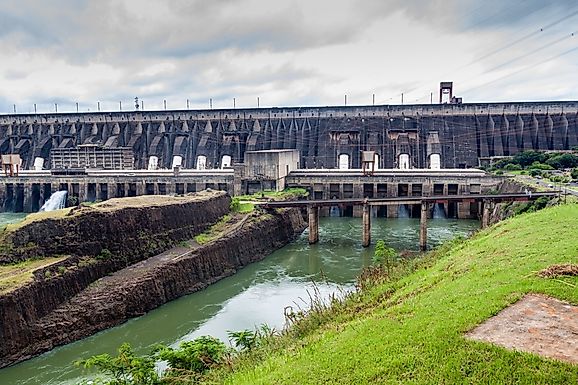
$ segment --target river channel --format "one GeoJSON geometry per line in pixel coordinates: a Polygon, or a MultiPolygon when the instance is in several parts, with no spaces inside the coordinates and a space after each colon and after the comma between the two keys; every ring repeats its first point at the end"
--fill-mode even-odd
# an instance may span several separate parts
{"type": "MultiPolygon", "coordinates": [[[[53,385],[74,384],[91,375],[72,365],[72,361],[102,353],[114,353],[121,343],[129,342],[137,352],[144,353],[157,343],[176,345],[181,341],[193,339],[202,335],[212,335],[227,341],[227,330],[253,329],[263,323],[279,329],[284,325],[284,307],[289,306],[306,308],[308,295],[316,285],[324,298],[334,291],[350,289],[362,268],[370,264],[374,247],[364,249],[361,245],[361,220],[357,218],[320,218],[320,243],[308,246],[307,230],[295,241],[270,255],[264,260],[246,267],[233,276],[222,280],[202,291],[183,297],[117,327],[104,331],[80,341],[55,349],[38,357],[0,371],[0,385],[53,385]]],[[[419,220],[374,218],[372,222],[372,240],[384,239],[388,244],[398,250],[418,250],[419,220]]],[[[466,235],[479,227],[479,222],[467,220],[435,219],[428,222],[428,244],[432,246],[459,235],[466,235]]]]}

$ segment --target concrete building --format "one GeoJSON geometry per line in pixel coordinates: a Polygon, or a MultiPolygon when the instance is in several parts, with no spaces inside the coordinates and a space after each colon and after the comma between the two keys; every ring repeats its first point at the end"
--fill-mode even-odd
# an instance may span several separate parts
{"type": "Polygon", "coordinates": [[[274,150],[252,151],[246,151],[244,160],[246,192],[250,194],[263,190],[282,191],[285,187],[286,178],[291,174],[289,173],[299,168],[299,152],[296,150],[287,150],[274,150]]]}

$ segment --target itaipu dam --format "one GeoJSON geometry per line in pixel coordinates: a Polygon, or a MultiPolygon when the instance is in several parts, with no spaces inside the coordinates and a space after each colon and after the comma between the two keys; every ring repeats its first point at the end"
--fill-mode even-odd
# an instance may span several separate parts
{"type": "MultiPolygon", "coordinates": [[[[578,102],[570,101],[493,103],[270,108],[197,110],[24,114],[0,115],[0,153],[18,155],[19,173],[3,178],[0,184],[0,200],[5,211],[37,211],[53,192],[67,190],[70,202],[105,200],[114,197],[195,192],[209,188],[228,191],[231,195],[295,186],[307,187],[314,199],[481,193],[495,186],[497,181],[476,168],[497,158],[528,150],[570,150],[578,145],[578,102]],[[372,154],[372,177],[361,177],[363,152],[372,154]]],[[[477,216],[477,210],[461,205],[445,208],[464,217],[477,216]]],[[[396,210],[379,214],[395,216],[396,210]]]]}
{"type": "MultiPolygon", "coordinates": [[[[30,215],[0,232],[0,267],[4,268],[0,283],[0,366],[0,377],[19,384],[33,376],[38,385],[54,378],[80,378],[81,374],[67,369],[66,352],[84,356],[91,341],[104,344],[107,337],[118,346],[115,325],[123,329],[123,338],[146,345],[193,338],[197,332],[218,334],[225,331],[202,329],[213,320],[228,316],[226,308],[240,301],[230,318],[257,320],[256,313],[279,327],[277,306],[298,297],[312,276],[326,271],[340,283],[350,286],[361,269],[369,264],[372,239],[386,237],[400,250],[426,250],[451,236],[468,232],[499,221],[506,209],[499,203],[553,198],[557,192],[537,192],[481,169],[495,160],[528,150],[570,151],[578,145],[578,102],[456,103],[449,104],[151,111],[0,115],[0,150],[3,168],[0,183],[0,205],[4,212],[60,211],[30,215]],[[243,213],[231,197],[248,194],[258,209],[243,213]],[[298,186],[298,195],[269,201],[264,192],[283,190],[298,186]],[[240,298],[236,288],[247,285],[261,300],[240,298]],[[216,298],[226,285],[228,299],[216,298]],[[211,287],[219,280],[228,280],[212,292],[211,287]],[[63,349],[40,355],[61,345],[63,349]],[[215,314],[204,311],[223,307],[215,314]],[[178,298],[169,308],[161,306],[178,298]]],[[[322,289],[332,294],[337,288],[327,284],[322,289]]],[[[235,322],[235,329],[255,326],[235,322]]]]}

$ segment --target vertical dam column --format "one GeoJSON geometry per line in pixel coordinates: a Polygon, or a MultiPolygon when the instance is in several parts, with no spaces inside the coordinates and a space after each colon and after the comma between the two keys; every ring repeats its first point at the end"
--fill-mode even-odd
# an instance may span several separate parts
{"type": "Polygon", "coordinates": [[[308,214],[309,236],[309,244],[313,244],[319,242],[319,208],[314,206],[308,206],[308,214]]]}
{"type": "Polygon", "coordinates": [[[429,208],[429,204],[422,200],[421,207],[420,224],[419,245],[421,251],[426,251],[427,247],[427,221],[429,208]]]}
{"type": "Polygon", "coordinates": [[[370,235],[371,227],[371,207],[366,201],[363,206],[362,218],[363,224],[362,246],[364,247],[368,247],[370,245],[371,241],[371,233],[370,235]]]}

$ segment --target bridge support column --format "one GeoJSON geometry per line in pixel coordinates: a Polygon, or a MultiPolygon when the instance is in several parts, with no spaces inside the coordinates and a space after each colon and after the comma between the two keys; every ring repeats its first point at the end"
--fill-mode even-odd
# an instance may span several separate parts
{"type": "Polygon", "coordinates": [[[422,201],[421,206],[420,224],[419,245],[421,251],[426,251],[427,247],[427,221],[429,209],[429,205],[426,201],[422,201]]]}
{"type": "Polygon", "coordinates": [[[27,183],[23,183],[23,212],[28,213],[28,212],[32,212],[32,188],[31,184],[27,183]]]}
{"type": "Polygon", "coordinates": [[[118,184],[109,182],[107,186],[108,198],[109,199],[117,197],[117,185],[118,184]]]}
{"type": "Polygon", "coordinates": [[[371,227],[371,206],[367,203],[366,202],[363,206],[363,213],[362,217],[363,225],[362,245],[363,247],[367,247],[370,245],[371,241],[371,233],[370,235],[371,227]]]}
{"type": "Polygon", "coordinates": [[[482,228],[486,228],[489,226],[490,220],[491,205],[491,201],[485,199],[482,203],[482,221],[481,226],[482,228]]]}
{"type": "Polygon", "coordinates": [[[309,244],[313,244],[319,242],[319,208],[314,206],[308,206],[308,213],[309,235],[309,244]]]}
{"type": "Polygon", "coordinates": [[[145,190],[145,182],[143,181],[141,181],[136,183],[136,196],[140,196],[145,195],[146,191],[145,190]]]}

